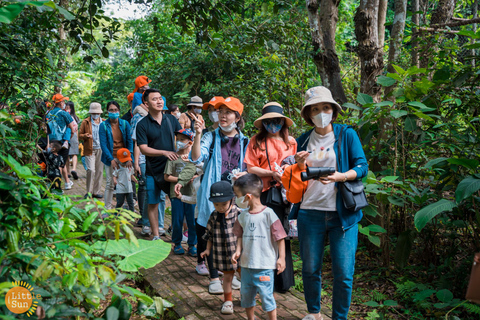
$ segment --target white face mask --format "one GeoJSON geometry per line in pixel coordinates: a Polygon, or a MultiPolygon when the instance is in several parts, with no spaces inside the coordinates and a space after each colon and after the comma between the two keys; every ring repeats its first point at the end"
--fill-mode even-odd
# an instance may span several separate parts
{"type": "Polygon", "coordinates": [[[177,152],[186,148],[189,146],[189,143],[185,143],[180,141],[177,141],[176,144],[176,148],[177,152]]]}
{"type": "Polygon", "coordinates": [[[92,119],[94,119],[95,120],[99,118],[101,116],[98,114],[93,114],[91,115],[92,119]]]}
{"type": "Polygon", "coordinates": [[[218,122],[219,120],[218,116],[218,112],[214,111],[209,111],[209,119],[214,123],[218,122]]]}
{"type": "Polygon", "coordinates": [[[317,127],[324,128],[328,126],[331,123],[332,119],[333,113],[324,113],[322,112],[312,117],[312,121],[316,126],[317,127]]]}
{"type": "Polygon", "coordinates": [[[228,133],[232,132],[236,127],[237,129],[237,124],[234,122],[233,121],[230,125],[226,126],[225,127],[220,125],[221,130],[227,133],[228,133]]]}
{"type": "Polygon", "coordinates": [[[181,113],[177,111],[177,112],[173,114],[178,120],[179,118],[181,114],[181,113]]]}
{"type": "Polygon", "coordinates": [[[201,114],[202,110],[202,108],[194,108],[194,112],[198,114],[201,114]]]}
{"type": "Polygon", "coordinates": [[[249,208],[248,202],[245,202],[245,196],[247,195],[245,195],[241,197],[237,197],[235,200],[236,205],[240,208],[242,209],[246,209],[249,208]]]}

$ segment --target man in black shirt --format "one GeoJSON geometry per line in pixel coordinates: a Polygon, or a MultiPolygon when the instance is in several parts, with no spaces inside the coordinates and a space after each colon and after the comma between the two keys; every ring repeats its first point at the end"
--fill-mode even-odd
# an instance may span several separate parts
{"type": "Polygon", "coordinates": [[[158,217],[158,205],[160,201],[160,194],[161,190],[165,191],[168,195],[169,189],[169,183],[164,180],[164,170],[168,159],[173,161],[178,159],[178,155],[175,151],[175,139],[174,132],[180,130],[181,126],[176,118],[169,114],[162,114],[164,102],[160,93],[157,89],[147,89],[143,95],[143,101],[147,105],[149,112],[137,125],[136,131],[137,143],[141,151],[146,157],[146,181],[148,204],[148,214],[152,231],[154,236],[153,240],[159,240],[158,217]]]}

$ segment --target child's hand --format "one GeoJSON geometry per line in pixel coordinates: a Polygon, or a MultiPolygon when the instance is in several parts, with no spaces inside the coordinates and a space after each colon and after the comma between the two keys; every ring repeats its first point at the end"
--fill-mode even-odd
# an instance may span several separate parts
{"type": "Polygon", "coordinates": [[[114,176],[113,179],[114,185],[117,185],[117,180],[114,176]]]}
{"type": "Polygon", "coordinates": [[[201,253],[200,254],[201,258],[205,258],[203,257],[208,256],[210,255],[210,251],[208,250],[206,250],[201,253]]]}
{"type": "Polygon", "coordinates": [[[282,273],[285,270],[286,266],[285,259],[283,258],[279,258],[277,261],[276,265],[277,273],[278,274],[282,273]]]}
{"type": "Polygon", "coordinates": [[[231,259],[231,261],[233,265],[237,265],[238,263],[238,261],[237,261],[240,257],[240,252],[235,252],[231,259]]]}
{"type": "Polygon", "coordinates": [[[188,184],[194,183],[192,182],[199,176],[196,174],[189,180],[188,184]]]}
{"type": "Polygon", "coordinates": [[[176,192],[176,197],[181,200],[182,196],[183,196],[181,192],[176,192]]]}
{"type": "Polygon", "coordinates": [[[177,183],[174,188],[174,192],[178,195],[179,194],[182,187],[182,185],[178,183],[177,183]]]}
{"type": "Polygon", "coordinates": [[[131,177],[132,181],[134,181],[135,183],[139,183],[138,182],[135,176],[133,174],[131,177]]]}

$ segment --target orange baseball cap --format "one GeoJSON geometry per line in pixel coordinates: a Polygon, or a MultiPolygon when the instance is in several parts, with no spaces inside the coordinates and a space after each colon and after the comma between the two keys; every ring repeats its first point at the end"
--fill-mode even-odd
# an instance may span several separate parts
{"type": "Polygon", "coordinates": [[[153,80],[148,79],[148,77],[144,76],[138,76],[135,80],[135,90],[133,91],[134,93],[138,91],[138,88],[142,87],[150,83],[153,80]]]}
{"type": "Polygon", "coordinates": [[[62,94],[58,93],[56,94],[52,97],[52,101],[53,99],[54,103],[58,103],[63,101],[65,100],[69,100],[69,98],[68,97],[64,97],[62,94]]]}
{"type": "Polygon", "coordinates": [[[223,97],[219,96],[215,96],[209,101],[205,103],[204,102],[202,109],[206,111],[211,104],[214,108],[216,108],[216,104],[222,103],[226,100],[223,97]]]}
{"type": "Polygon", "coordinates": [[[132,103],[134,97],[134,93],[133,92],[131,93],[127,96],[127,98],[129,104],[132,103]]]}
{"type": "Polygon", "coordinates": [[[231,110],[239,112],[239,113],[241,116],[244,108],[244,107],[242,103],[241,103],[239,99],[232,97],[227,97],[223,102],[215,104],[215,109],[219,109],[220,107],[224,105],[231,110]]]}
{"type": "Polygon", "coordinates": [[[129,150],[125,148],[122,148],[117,151],[117,157],[119,161],[123,163],[128,161],[132,161],[131,154],[129,150]]]}

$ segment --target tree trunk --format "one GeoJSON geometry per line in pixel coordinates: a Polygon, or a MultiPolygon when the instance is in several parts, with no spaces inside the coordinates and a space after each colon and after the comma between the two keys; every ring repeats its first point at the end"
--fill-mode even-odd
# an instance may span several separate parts
{"type": "Polygon", "coordinates": [[[446,23],[451,20],[455,6],[456,0],[439,0],[438,6],[437,7],[432,13],[430,24],[430,25],[441,24],[446,23]]]}
{"type": "MultiPolygon", "coordinates": [[[[59,38],[60,54],[58,58],[57,68],[60,75],[62,79],[65,78],[66,68],[67,46],[67,39],[64,25],[65,24],[61,23],[58,30],[59,34],[59,38]]],[[[58,5],[65,9],[68,9],[68,0],[60,0],[58,5]]],[[[61,93],[63,85],[63,79],[60,84],[55,86],[54,89],[55,93],[61,93]]]]}
{"type": "Polygon", "coordinates": [[[412,56],[411,54],[412,62],[412,66],[419,66],[418,51],[418,34],[419,30],[418,28],[420,20],[420,16],[417,12],[419,11],[419,0],[412,0],[412,6],[411,11],[414,13],[412,17],[412,22],[414,26],[412,34],[412,56]]]}
{"type": "Polygon", "coordinates": [[[313,59],[321,78],[323,85],[331,90],[334,99],[340,104],[347,102],[341,79],[341,74],[339,62],[335,47],[335,35],[338,16],[338,7],[340,0],[307,0],[306,3],[309,22],[311,30],[312,43],[314,51],[313,59]]]}
{"type": "Polygon", "coordinates": [[[386,16],[387,12],[388,0],[379,0],[378,23],[378,39],[379,37],[378,46],[380,48],[384,48],[385,38],[385,28],[386,16]]]}
{"type": "MultiPolygon", "coordinates": [[[[383,59],[383,47],[379,47],[379,8],[380,0],[362,0],[358,8],[354,18],[355,24],[355,32],[358,43],[358,55],[360,59],[361,69],[361,80],[360,91],[372,96],[375,102],[379,102],[381,95],[381,88],[376,82],[377,78],[383,71],[384,66],[383,59]]],[[[385,6],[382,10],[387,10],[385,6]]]]}
{"type": "MultiPolygon", "coordinates": [[[[475,0],[474,2],[472,12],[473,10],[473,17],[471,18],[476,19],[478,16],[478,0],[475,0]]],[[[472,29],[475,33],[477,30],[477,23],[473,24],[472,29]]],[[[476,58],[472,59],[472,66],[475,67],[476,63],[476,58]]],[[[472,56],[475,56],[475,49],[472,49],[471,52],[472,56]]],[[[472,39],[472,44],[475,43],[476,39],[472,39]]]]}
{"type": "Polygon", "coordinates": [[[398,58],[401,52],[402,45],[405,26],[406,15],[407,9],[407,0],[395,0],[395,14],[390,38],[390,42],[388,58],[388,64],[387,71],[391,73],[396,72],[392,65],[397,63],[398,58]]]}

